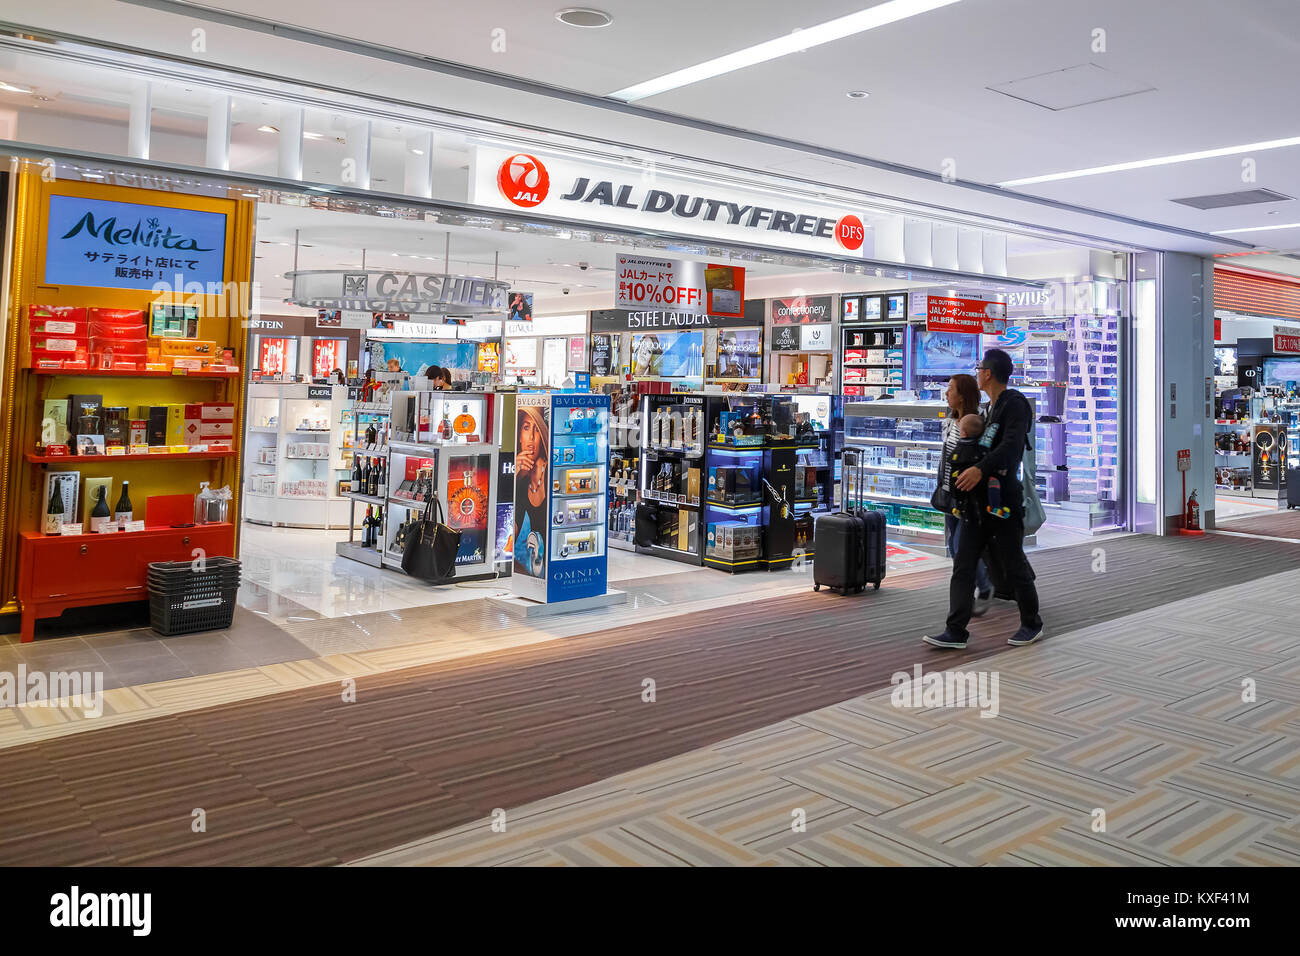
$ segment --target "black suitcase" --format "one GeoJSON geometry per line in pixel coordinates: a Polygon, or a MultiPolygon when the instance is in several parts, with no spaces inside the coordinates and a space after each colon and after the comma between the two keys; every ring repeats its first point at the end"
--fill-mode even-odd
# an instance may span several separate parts
{"type": "Polygon", "coordinates": [[[817,520],[814,535],[814,559],[813,564],[814,590],[818,591],[823,585],[842,593],[861,592],[869,583],[878,589],[886,574],[886,522],[883,513],[863,509],[860,491],[863,487],[863,471],[858,455],[846,450],[844,464],[846,480],[850,466],[857,469],[854,485],[859,492],[855,503],[848,502],[847,484],[842,496],[844,510],[836,514],[823,516],[817,520]]]}
{"type": "Polygon", "coordinates": [[[1300,508],[1300,468],[1292,468],[1287,470],[1285,478],[1287,489],[1287,509],[1300,508]]]}

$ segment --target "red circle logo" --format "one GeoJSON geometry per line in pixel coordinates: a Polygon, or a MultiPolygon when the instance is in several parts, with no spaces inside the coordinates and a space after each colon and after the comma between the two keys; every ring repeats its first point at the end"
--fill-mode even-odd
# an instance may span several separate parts
{"type": "Polygon", "coordinates": [[[862,247],[865,237],[865,230],[862,222],[856,215],[848,214],[840,218],[835,225],[834,236],[838,244],[849,251],[856,251],[862,247]]]}
{"type": "Polygon", "coordinates": [[[527,154],[515,154],[503,161],[498,170],[497,183],[502,196],[515,205],[525,208],[535,207],[545,199],[549,190],[549,175],[544,165],[534,157],[527,154]]]}

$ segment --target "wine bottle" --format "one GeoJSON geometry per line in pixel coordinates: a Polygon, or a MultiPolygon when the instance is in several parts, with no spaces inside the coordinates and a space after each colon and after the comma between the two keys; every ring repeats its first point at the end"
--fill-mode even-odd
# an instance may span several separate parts
{"type": "Polygon", "coordinates": [[[361,482],[358,491],[361,495],[369,494],[370,470],[370,463],[369,458],[365,458],[361,471],[361,482]]]}
{"type": "Polygon", "coordinates": [[[362,525],[362,547],[371,547],[371,536],[373,516],[373,506],[367,505],[365,514],[362,525]]]}
{"type": "Polygon", "coordinates": [[[362,493],[362,483],[361,456],[358,454],[354,456],[354,466],[352,478],[353,484],[353,491],[357,493],[362,493]]]}
{"type": "Polygon", "coordinates": [[[379,464],[377,460],[372,460],[370,470],[367,494],[373,497],[377,495],[379,475],[379,464]]]}
{"type": "Polygon", "coordinates": [[[381,498],[386,497],[387,491],[387,468],[385,460],[381,458],[379,461],[379,475],[377,483],[377,490],[376,495],[381,498]]]}
{"type": "Polygon", "coordinates": [[[129,497],[129,481],[123,481],[121,494],[114,510],[113,519],[120,530],[124,530],[127,523],[132,520],[133,510],[131,501],[129,497]]]}
{"type": "Polygon", "coordinates": [[[376,516],[374,523],[374,530],[372,534],[371,546],[378,550],[382,550],[384,511],[384,507],[379,507],[376,516]]]}
{"type": "Polygon", "coordinates": [[[372,446],[376,444],[378,439],[377,430],[372,422],[367,428],[365,434],[365,440],[368,446],[372,446]]]}
{"type": "Polygon", "coordinates": [[[107,490],[106,486],[100,486],[97,490],[97,499],[91,513],[92,532],[96,531],[111,520],[111,513],[107,504],[106,495],[107,490]]]}
{"type": "Polygon", "coordinates": [[[58,482],[52,482],[52,495],[47,507],[45,519],[45,533],[51,535],[60,533],[60,528],[65,514],[65,510],[61,488],[58,482]]]}

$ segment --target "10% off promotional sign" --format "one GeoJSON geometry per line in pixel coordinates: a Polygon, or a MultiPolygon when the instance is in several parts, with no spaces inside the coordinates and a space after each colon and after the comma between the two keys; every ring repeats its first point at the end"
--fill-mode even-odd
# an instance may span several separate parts
{"type": "Polygon", "coordinates": [[[706,314],[708,301],[706,291],[704,263],[626,255],[618,255],[617,260],[617,287],[616,308],[634,310],[658,307],[685,313],[706,314]]]}

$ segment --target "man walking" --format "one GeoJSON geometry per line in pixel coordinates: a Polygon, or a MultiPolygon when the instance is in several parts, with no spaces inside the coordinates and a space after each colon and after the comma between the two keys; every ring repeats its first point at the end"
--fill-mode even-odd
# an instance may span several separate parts
{"type": "Polygon", "coordinates": [[[925,642],[939,648],[965,649],[969,636],[967,627],[973,611],[976,567],[987,546],[1005,576],[1004,586],[1011,590],[1020,610],[1021,627],[1007,642],[1015,647],[1037,642],[1043,630],[1033,572],[1023,551],[1024,522],[1023,491],[1018,470],[1033,427],[1032,406],[1019,391],[1006,387],[1014,368],[1010,355],[1001,349],[989,349],[975,370],[979,388],[991,398],[981,443],[987,452],[980,462],[963,470],[953,481],[957,489],[967,493],[991,478],[988,511],[961,533],[950,585],[950,609],[944,632],[937,637],[923,636],[925,642]]]}

